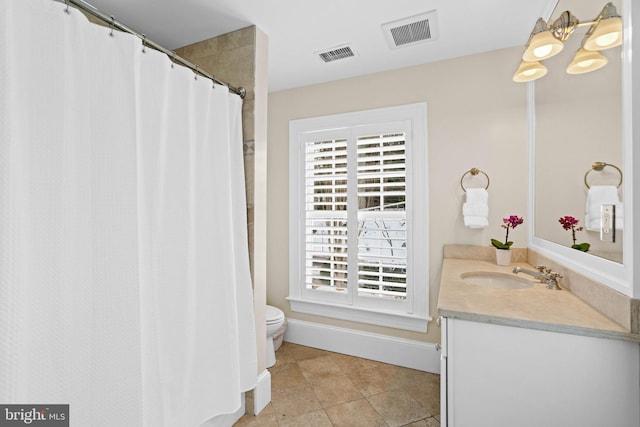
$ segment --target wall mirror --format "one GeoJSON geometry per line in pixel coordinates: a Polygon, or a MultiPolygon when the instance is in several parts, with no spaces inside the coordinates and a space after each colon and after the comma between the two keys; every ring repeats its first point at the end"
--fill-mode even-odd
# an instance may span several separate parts
{"type": "MultiPolygon", "coordinates": [[[[614,288],[630,295],[630,268],[625,268],[624,261],[631,250],[630,244],[625,244],[624,212],[630,217],[630,206],[625,208],[625,195],[632,195],[626,188],[630,185],[624,173],[631,159],[625,159],[625,145],[631,142],[626,108],[630,109],[630,97],[624,96],[625,76],[630,70],[630,58],[624,53],[629,43],[599,52],[609,61],[603,68],[585,74],[568,74],[565,70],[580,47],[589,25],[577,28],[565,43],[563,51],[557,55],[544,61],[548,74],[528,86],[530,115],[532,227],[531,232],[531,246],[570,264],[587,270],[593,269],[594,275],[614,288]],[[620,203],[617,213],[618,224],[623,226],[601,239],[600,231],[580,230],[575,233],[575,243],[572,230],[565,230],[558,219],[569,215],[579,221],[576,228],[586,226],[587,197],[589,191],[587,186],[617,186],[623,180],[617,193],[620,203]],[[584,253],[570,247],[576,243],[590,243],[589,251],[584,253]],[[591,168],[596,161],[608,164],[599,171],[591,168]]],[[[602,0],[559,0],[547,22],[552,22],[568,9],[579,20],[584,22],[595,19],[607,2],[602,0]]],[[[618,12],[623,18],[623,26],[628,30],[625,6],[631,0],[613,0],[618,12]]]]}

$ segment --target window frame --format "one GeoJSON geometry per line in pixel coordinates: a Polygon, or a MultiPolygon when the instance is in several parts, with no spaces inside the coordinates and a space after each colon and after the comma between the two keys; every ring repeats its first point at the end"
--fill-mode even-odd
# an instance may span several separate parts
{"type": "Polygon", "coordinates": [[[289,122],[289,294],[288,298],[292,311],[426,333],[428,322],[432,319],[429,315],[428,162],[427,125],[427,104],[423,102],[413,104],[295,120],[289,122]],[[340,136],[352,140],[365,131],[397,132],[400,126],[406,132],[406,189],[407,199],[406,212],[408,232],[407,239],[407,297],[405,301],[393,301],[357,296],[357,280],[354,286],[356,291],[338,295],[334,292],[322,292],[306,289],[304,256],[305,252],[305,142],[313,139],[340,136]]]}

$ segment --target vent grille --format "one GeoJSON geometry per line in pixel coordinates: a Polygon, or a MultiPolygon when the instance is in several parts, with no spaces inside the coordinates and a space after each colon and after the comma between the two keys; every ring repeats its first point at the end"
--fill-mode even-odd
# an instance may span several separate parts
{"type": "Polygon", "coordinates": [[[425,40],[431,39],[431,35],[429,21],[428,19],[401,26],[392,28],[391,27],[390,31],[396,46],[400,46],[425,40]]]}
{"type": "Polygon", "coordinates": [[[321,60],[326,63],[355,56],[355,54],[352,49],[348,46],[342,46],[340,47],[332,48],[329,50],[318,52],[317,53],[321,60]]]}
{"type": "Polygon", "coordinates": [[[382,25],[383,31],[391,48],[397,48],[433,40],[437,38],[437,14],[435,10],[421,14],[387,23],[382,25]]]}

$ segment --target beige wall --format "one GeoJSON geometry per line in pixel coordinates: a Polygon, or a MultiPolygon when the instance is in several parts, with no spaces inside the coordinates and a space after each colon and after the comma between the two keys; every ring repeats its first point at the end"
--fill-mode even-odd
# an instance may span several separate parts
{"type": "MultiPolygon", "coordinates": [[[[430,322],[428,334],[385,328],[291,312],[286,298],[288,293],[288,120],[426,101],[429,152],[430,252],[430,314],[435,318],[444,243],[488,245],[491,237],[503,239],[502,218],[511,214],[525,216],[527,197],[527,144],[526,85],[512,83],[511,77],[517,66],[521,51],[519,47],[323,84],[271,93],[269,97],[268,136],[268,255],[267,302],[284,310],[287,317],[428,342],[439,342],[440,329],[430,322]],[[490,176],[490,226],[482,230],[471,230],[464,226],[461,211],[464,195],[460,185],[460,177],[472,167],[480,168],[490,176]]],[[[528,239],[526,226],[520,226],[509,235],[516,247],[526,247],[528,239]]],[[[465,186],[484,185],[485,181],[479,177],[477,181],[465,179],[465,186]]]]}

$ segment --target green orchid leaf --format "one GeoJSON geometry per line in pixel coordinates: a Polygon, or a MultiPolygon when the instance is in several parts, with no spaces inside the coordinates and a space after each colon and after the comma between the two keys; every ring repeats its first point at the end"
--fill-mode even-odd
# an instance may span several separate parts
{"type": "Polygon", "coordinates": [[[590,244],[585,242],[586,243],[575,244],[571,246],[574,250],[575,249],[579,250],[583,252],[588,252],[589,248],[590,248],[590,244]]]}
{"type": "Polygon", "coordinates": [[[498,249],[506,250],[510,249],[510,248],[513,243],[512,241],[508,241],[506,244],[496,239],[491,239],[491,244],[498,249]]]}

